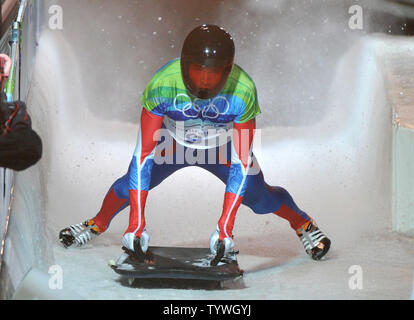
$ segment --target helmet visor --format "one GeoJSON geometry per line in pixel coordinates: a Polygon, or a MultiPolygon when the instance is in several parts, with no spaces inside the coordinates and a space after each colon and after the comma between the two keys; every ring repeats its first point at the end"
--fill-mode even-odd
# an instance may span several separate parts
{"type": "Polygon", "coordinates": [[[224,67],[218,68],[206,67],[196,64],[189,64],[189,78],[195,88],[200,89],[204,89],[209,90],[215,87],[221,82],[225,68],[224,67]]]}
{"type": "Polygon", "coordinates": [[[226,81],[231,70],[232,65],[226,65],[218,67],[214,67],[202,65],[194,63],[189,63],[187,71],[187,87],[191,93],[199,98],[204,99],[210,98],[218,94],[223,87],[226,81]]]}

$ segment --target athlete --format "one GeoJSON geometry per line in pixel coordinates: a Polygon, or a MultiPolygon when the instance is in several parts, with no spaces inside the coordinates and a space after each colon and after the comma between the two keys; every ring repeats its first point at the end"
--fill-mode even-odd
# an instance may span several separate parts
{"type": "Polygon", "coordinates": [[[60,239],[65,247],[80,246],[107,230],[111,221],[120,211],[129,206],[129,225],[122,238],[123,246],[141,258],[148,250],[149,236],[146,230],[145,207],[148,192],[177,170],[192,165],[207,169],[226,184],[223,207],[217,226],[210,239],[210,250],[216,261],[234,250],[233,229],[237,211],[241,204],[248,206],[256,214],[273,213],[287,220],[300,238],[308,254],[315,260],[321,259],[329,250],[330,241],[310,217],[298,207],[285,189],[268,185],[252,152],[253,140],[256,124],[255,119],[260,113],[255,84],[245,71],[234,62],[235,49],[233,39],[224,29],[214,25],[203,25],[194,29],[185,39],[180,59],[172,60],[156,72],[144,91],[141,100],[143,107],[136,148],[127,173],[111,186],[97,215],[82,223],[63,229],[60,233],[60,239]]]}

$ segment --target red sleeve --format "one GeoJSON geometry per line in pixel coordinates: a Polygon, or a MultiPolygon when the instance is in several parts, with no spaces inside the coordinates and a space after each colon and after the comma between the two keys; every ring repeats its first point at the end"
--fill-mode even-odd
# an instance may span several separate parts
{"type": "Polygon", "coordinates": [[[141,164],[148,155],[152,153],[158,142],[159,134],[159,129],[161,129],[164,117],[153,114],[144,108],[143,108],[141,116],[141,135],[140,140],[141,138],[140,162],[141,164]]]}
{"type": "Polygon", "coordinates": [[[253,119],[249,121],[244,123],[234,123],[233,129],[233,141],[235,149],[239,159],[242,163],[245,169],[247,168],[249,157],[251,153],[252,144],[255,131],[256,127],[256,121],[257,120],[253,119]]]}
{"type": "Polygon", "coordinates": [[[234,169],[230,169],[228,181],[240,181],[230,189],[235,191],[234,192],[229,192],[227,187],[224,198],[222,214],[218,224],[219,228],[219,239],[222,240],[227,237],[233,238],[232,232],[237,212],[242,202],[244,193],[248,170],[252,160],[252,146],[256,125],[255,118],[245,123],[234,123],[233,132],[233,144],[234,150],[232,153],[232,168],[234,165],[234,169]]]}

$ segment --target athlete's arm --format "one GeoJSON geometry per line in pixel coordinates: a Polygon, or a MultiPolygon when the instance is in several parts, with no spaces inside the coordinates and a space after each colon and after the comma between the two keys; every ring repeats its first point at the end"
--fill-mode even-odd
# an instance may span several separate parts
{"type": "Polygon", "coordinates": [[[129,227],[125,233],[133,233],[138,237],[140,237],[145,227],[145,221],[144,212],[146,200],[150,185],[152,167],[153,165],[153,158],[155,149],[158,142],[159,133],[159,129],[161,129],[164,117],[156,115],[148,111],[144,107],[141,117],[141,121],[136,148],[134,152],[133,158],[130,164],[129,177],[129,188],[130,212],[129,227]]]}
{"type": "Polygon", "coordinates": [[[256,126],[256,121],[253,119],[244,123],[238,123],[234,122],[233,130],[232,149],[231,164],[228,177],[224,199],[222,214],[218,224],[219,228],[219,240],[222,240],[227,237],[232,238],[232,232],[237,211],[243,199],[245,188],[247,175],[252,163],[252,153],[253,139],[256,126]]]}

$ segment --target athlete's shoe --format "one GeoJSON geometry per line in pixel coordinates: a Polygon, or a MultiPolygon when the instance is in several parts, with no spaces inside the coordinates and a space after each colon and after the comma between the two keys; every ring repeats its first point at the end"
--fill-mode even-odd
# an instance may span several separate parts
{"type": "Polygon", "coordinates": [[[127,233],[123,236],[122,241],[124,245],[122,248],[124,252],[117,261],[117,265],[134,262],[132,261],[144,262],[148,259],[150,259],[150,255],[148,251],[149,241],[150,238],[148,234],[145,229],[142,233],[140,238],[136,237],[134,233],[127,233]]]}
{"type": "Polygon", "coordinates": [[[319,260],[326,255],[330,248],[331,241],[329,239],[318,227],[313,220],[311,220],[303,225],[302,227],[296,230],[296,232],[303,244],[306,252],[308,254],[315,260],[319,260]]]}
{"type": "Polygon", "coordinates": [[[84,245],[91,240],[102,233],[99,232],[99,228],[92,219],[83,222],[75,225],[72,225],[60,231],[59,235],[59,239],[62,244],[67,248],[72,246],[79,247],[84,245]]]}
{"type": "Polygon", "coordinates": [[[222,258],[230,257],[230,256],[235,254],[234,250],[234,246],[235,246],[234,242],[231,238],[227,237],[220,241],[219,238],[219,231],[218,226],[217,228],[213,233],[210,238],[210,251],[211,253],[214,257],[210,263],[211,266],[215,266],[219,263],[222,258]]]}

